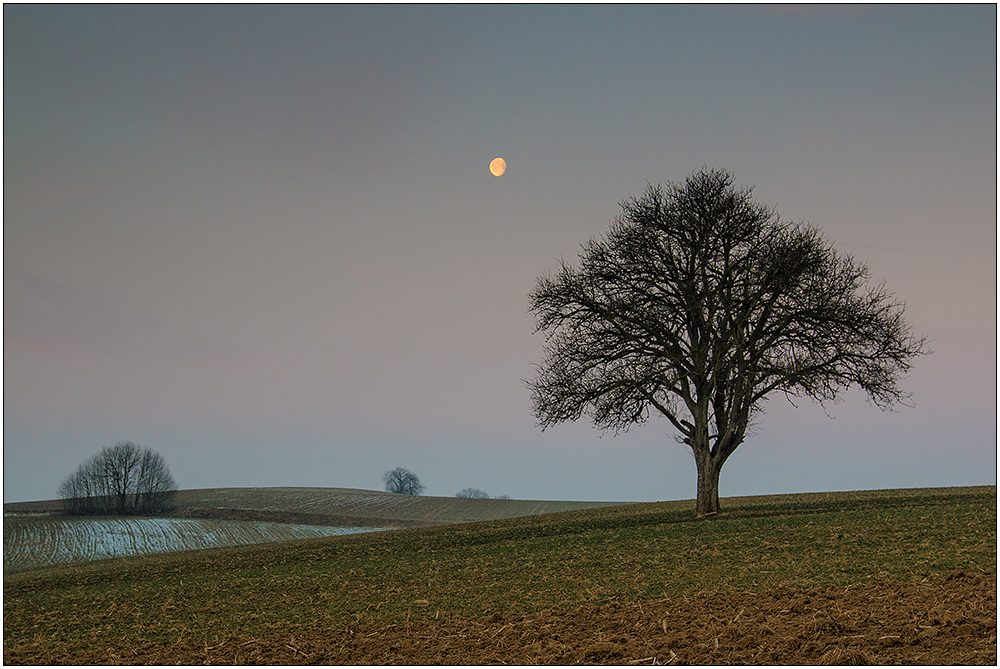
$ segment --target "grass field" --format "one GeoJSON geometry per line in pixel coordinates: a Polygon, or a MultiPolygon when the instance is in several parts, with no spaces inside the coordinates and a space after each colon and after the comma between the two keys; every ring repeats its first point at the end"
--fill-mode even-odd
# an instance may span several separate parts
{"type": "Polygon", "coordinates": [[[290,634],[448,618],[520,613],[715,593],[757,592],[785,586],[796,588],[919,581],[960,571],[996,577],[996,487],[981,487],[857,492],[725,499],[719,517],[694,521],[691,501],[626,505],[509,519],[109,561],[4,574],[4,658],[7,663],[72,662],[76,654],[96,647],[125,658],[129,648],[208,641],[228,635],[246,639],[278,632],[290,634]]]}

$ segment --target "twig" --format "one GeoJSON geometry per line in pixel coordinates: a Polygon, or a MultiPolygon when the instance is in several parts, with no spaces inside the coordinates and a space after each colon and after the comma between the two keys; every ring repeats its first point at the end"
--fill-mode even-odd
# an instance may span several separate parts
{"type": "Polygon", "coordinates": [[[298,649],[290,645],[286,644],[286,647],[294,651],[295,652],[300,654],[304,656],[304,657],[308,657],[309,656],[298,649]]]}

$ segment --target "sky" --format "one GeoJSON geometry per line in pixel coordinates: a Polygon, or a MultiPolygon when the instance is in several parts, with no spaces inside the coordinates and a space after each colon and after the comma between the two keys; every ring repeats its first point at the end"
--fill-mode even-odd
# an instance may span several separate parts
{"type": "Polygon", "coordinates": [[[583,243],[604,233],[625,199],[656,183],[679,182],[704,166],[726,170],[786,220],[810,223],[859,260],[906,305],[906,317],[934,353],[916,360],[903,384],[917,406],[884,413],[854,390],[830,407],[772,397],[760,424],[722,470],[720,495],[997,484],[997,14],[996,5],[838,6],[87,6],[4,5],[4,391],[3,500],[48,500],[79,463],[115,441],[131,441],[162,453],[180,488],[307,486],[382,489],[382,472],[400,466],[416,472],[429,495],[450,496],[467,486],[522,499],[645,501],[692,499],[696,485],[694,460],[664,418],[616,436],[596,430],[585,420],[539,430],[526,386],[543,354],[526,297],[540,276],[577,257],[583,243]],[[501,178],[488,171],[496,156],[508,162],[501,178]]]}

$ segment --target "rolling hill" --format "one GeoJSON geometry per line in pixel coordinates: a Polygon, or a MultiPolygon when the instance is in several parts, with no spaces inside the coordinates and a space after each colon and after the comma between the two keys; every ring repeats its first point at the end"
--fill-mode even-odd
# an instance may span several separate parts
{"type": "MultiPolygon", "coordinates": [[[[415,527],[502,519],[618,505],[622,502],[594,502],[482,499],[401,495],[378,491],[343,488],[291,487],[262,488],[221,488],[182,490],[177,493],[174,510],[169,516],[184,518],[204,518],[224,520],[248,520],[345,527],[415,527]]],[[[59,499],[34,502],[4,503],[4,516],[19,516],[41,514],[58,514],[62,508],[59,499]]]]}

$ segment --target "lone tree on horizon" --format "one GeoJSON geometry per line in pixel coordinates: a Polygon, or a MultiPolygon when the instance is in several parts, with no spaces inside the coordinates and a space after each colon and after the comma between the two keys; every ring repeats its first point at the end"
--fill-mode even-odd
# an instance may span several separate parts
{"type": "Polygon", "coordinates": [[[63,499],[64,511],[71,515],[146,515],[169,510],[177,486],[162,456],[148,448],[143,448],[131,442],[119,442],[111,446],[106,447],[85,462],[59,486],[58,495],[63,499]]]}
{"type": "Polygon", "coordinates": [[[415,473],[404,468],[398,467],[392,470],[386,471],[383,475],[383,480],[385,484],[385,491],[393,493],[418,496],[422,494],[425,488],[415,473]]]}
{"type": "Polygon", "coordinates": [[[480,489],[472,487],[467,487],[456,493],[454,497],[459,498],[482,499],[490,499],[490,495],[484,491],[480,489]]]}
{"type": "Polygon", "coordinates": [[[903,317],[904,307],[881,283],[870,287],[868,267],[830,245],[815,227],[781,221],[776,211],[752,200],[752,189],[737,190],[730,172],[705,168],[678,184],[648,186],[642,197],[626,199],[605,237],[592,239],[583,246],[578,269],[563,261],[556,274],[540,277],[529,298],[537,332],[545,332],[544,359],[529,383],[534,413],[541,429],[588,414],[596,428],[621,432],[647,421],[652,412],[666,417],[692,451],[697,467],[697,517],[719,511],[719,479],[722,466],[744,440],[747,431],[770,394],[810,398],[824,404],[835,400],[852,385],[862,388],[874,404],[884,410],[911,398],[896,382],[909,371],[914,356],[930,353],[903,317]]]}

